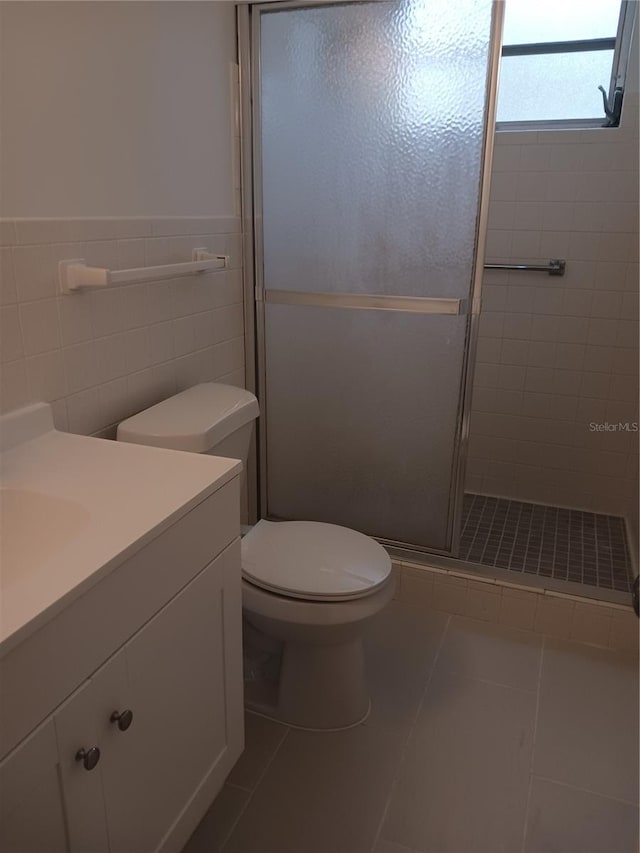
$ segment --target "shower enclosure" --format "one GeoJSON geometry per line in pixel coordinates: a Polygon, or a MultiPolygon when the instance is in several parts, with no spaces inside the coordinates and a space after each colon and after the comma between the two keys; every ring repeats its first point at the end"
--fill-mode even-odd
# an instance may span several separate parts
{"type": "Polygon", "coordinates": [[[502,5],[483,0],[443,3],[439,0],[385,0],[378,2],[335,4],[280,3],[251,7],[253,169],[258,387],[262,413],[260,439],[261,515],[272,518],[317,520],[345,525],[411,551],[455,555],[459,545],[468,408],[468,373],[472,366],[482,267],[502,5]]]}

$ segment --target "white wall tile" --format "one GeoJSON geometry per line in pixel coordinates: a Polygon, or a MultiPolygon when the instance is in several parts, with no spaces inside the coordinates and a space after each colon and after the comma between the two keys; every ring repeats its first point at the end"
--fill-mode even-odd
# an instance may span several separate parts
{"type": "Polygon", "coordinates": [[[14,247],[12,252],[18,300],[23,301],[30,301],[55,296],[57,287],[57,269],[52,262],[49,245],[39,246],[14,247]]]}
{"type": "Polygon", "coordinates": [[[0,411],[9,411],[24,405],[30,401],[27,378],[26,367],[24,359],[20,359],[7,363],[0,364],[0,411]]]}
{"type": "Polygon", "coordinates": [[[63,349],[68,389],[70,394],[75,394],[98,384],[99,375],[98,375],[96,355],[94,342],[91,341],[63,349]]]}
{"type": "Polygon", "coordinates": [[[569,370],[582,370],[585,362],[585,352],[586,348],[583,344],[565,343],[559,342],[556,348],[556,357],[555,366],[569,370]]]}
{"type": "Polygon", "coordinates": [[[143,239],[132,239],[128,240],[119,240],[117,244],[118,269],[131,269],[145,266],[145,243],[143,239]]]}
{"type": "Polygon", "coordinates": [[[600,318],[591,318],[588,325],[587,344],[606,346],[615,345],[617,339],[618,329],[618,325],[617,320],[600,318]]]}
{"type": "Polygon", "coordinates": [[[590,310],[591,312],[590,316],[596,318],[621,318],[624,316],[622,312],[623,297],[623,293],[616,291],[595,291],[593,294],[590,310]]]}
{"type": "Polygon", "coordinates": [[[502,328],[502,336],[507,339],[519,340],[523,340],[527,341],[531,339],[532,315],[529,313],[513,313],[509,312],[504,314],[502,328]]]}
{"type": "Polygon", "coordinates": [[[117,378],[125,376],[128,370],[124,332],[116,335],[96,339],[92,344],[96,362],[96,383],[101,384],[109,382],[117,378]]]}
{"type": "Polygon", "coordinates": [[[62,346],[68,346],[90,340],[93,336],[91,319],[92,315],[90,293],[79,292],[71,296],[62,296],[58,298],[58,309],[62,346]]]}
{"type": "Polygon", "coordinates": [[[12,253],[11,248],[0,248],[0,305],[5,305],[17,303],[17,292],[16,287],[12,253]]]}
{"type": "Polygon", "coordinates": [[[58,308],[56,299],[46,299],[33,302],[20,304],[20,317],[25,355],[30,356],[60,348],[60,336],[58,314],[58,308]]]}
{"type": "Polygon", "coordinates": [[[2,283],[0,317],[4,359],[0,381],[0,404],[5,411],[41,398],[55,404],[56,423],[79,433],[99,433],[130,413],[176,392],[178,371],[182,388],[223,374],[228,381],[244,385],[242,242],[237,218],[190,217],[157,221],[141,218],[127,219],[23,220],[18,234],[12,223],[5,227],[7,245],[0,254],[2,283]],[[202,245],[232,257],[231,269],[206,276],[156,282],[64,296],[57,293],[57,262],[62,259],[83,257],[91,264],[116,269],[166,262],[174,251],[178,260],[187,260],[193,247],[202,245]],[[196,351],[176,360],[173,321],[190,331],[196,351]]]}
{"type": "Polygon", "coordinates": [[[480,325],[476,386],[483,391],[475,400],[470,436],[470,455],[480,466],[473,469],[475,487],[487,493],[504,493],[516,498],[590,507],[595,500],[601,511],[616,511],[627,499],[623,473],[625,454],[633,447],[634,437],[617,433],[610,436],[589,432],[589,422],[637,420],[638,350],[638,146],[617,132],[544,132],[528,138],[518,134],[507,144],[498,133],[498,164],[493,176],[493,226],[487,239],[488,257],[517,261],[562,257],[568,261],[563,279],[519,274],[485,274],[484,318],[480,325]],[[510,368],[524,368],[524,390],[519,386],[520,376],[512,369],[494,370],[497,361],[510,368]]]}
{"type": "Polygon", "coordinates": [[[123,295],[124,287],[116,287],[111,290],[98,291],[88,294],[90,302],[92,333],[94,338],[104,337],[123,330],[125,326],[123,295]]]}
{"type": "Polygon", "coordinates": [[[493,171],[497,173],[502,172],[517,172],[520,167],[521,148],[517,145],[496,145],[494,149],[493,162],[493,171]]]}
{"type": "Polygon", "coordinates": [[[173,340],[173,322],[163,322],[148,326],[151,363],[154,365],[171,360],[175,355],[173,340]]]}
{"type": "Polygon", "coordinates": [[[67,407],[69,431],[73,433],[87,435],[97,431],[103,426],[101,415],[99,393],[97,387],[93,387],[67,397],[67,407]]]}
{"type": "Polygon", "coordinates": [[[151,365],[151,358],[149,337],[147,327],[128,332],[122,333],[121,338],[125,356],[125,362],[127,369],[127,373],[134,373],[144,369],[151,365]]]}
{"type": "Polygon", "coordinates": [[[19,317],[18,305],[10,305],[0,308],[0,362],[14,361],[22,357],[24,353],[19,317]]]}
{"type": "Polygon", "coordinates": [[[35,401],[52,401],[67,396],[67,387],[65,365],[62,351],[59,350],[28,358],[25,362],[26,366],[28,386],[31,399],[35,401]]]}

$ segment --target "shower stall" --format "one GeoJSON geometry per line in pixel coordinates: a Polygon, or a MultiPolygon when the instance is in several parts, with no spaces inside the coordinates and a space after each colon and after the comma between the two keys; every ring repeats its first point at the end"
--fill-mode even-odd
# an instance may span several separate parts
{"type": "Polygon", "coordinates": [[[576,555],[580,540],[581,583],[590,583],[588,545],[593,540],[602,567],[607,549],[611,581],[630,575],[624,528],[605,516],[588,519],[569,510],[465,490],[471,404],[484,272],[503,4],[484,0],[444,3],[434,0],[378,0],[354,3],[283,3],[255,5],[240,22],[241,68],[251,74],[242,83],[252,99],[245,126],[245,227],[252,232],[253,280],[247,294],[255,308],[255,370],[262,413],[258,447],[260,515],[275,519],[308,519],[344,525],[376,537],[403,558],[447,566],[471,566],[493,574],[520,572],[553,581],[562,563],[565,581],[577,580],[576,555]]]}

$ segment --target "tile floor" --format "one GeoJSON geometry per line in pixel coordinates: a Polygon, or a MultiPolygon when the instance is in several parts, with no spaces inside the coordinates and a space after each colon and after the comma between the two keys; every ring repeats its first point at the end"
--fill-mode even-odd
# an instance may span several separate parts
{"type": "Polygon", "coordinates": [[[370,628],[366,642],[373,711],[365,724],[345,732],[320,734],[294,730],[251,714],[247,715],[245,753],[182,853],[481,853],[638,853],[638,659],[629,655],[435,611],[394,601],[370,628]]]}
{"type": "Polygon", "coordinates": [[[623,592],[631,592],[632,574],[624,521],[619,517],[465,493],[459,559],[475,563],[558,580],[565,580],[623,592]]]}

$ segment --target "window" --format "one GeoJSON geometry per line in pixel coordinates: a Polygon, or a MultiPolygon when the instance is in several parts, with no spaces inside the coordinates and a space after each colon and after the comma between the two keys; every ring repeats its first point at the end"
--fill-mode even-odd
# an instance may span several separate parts
{"type": "Polygon", "coordinates": [[[619,120],[636,3],[632,0],[545,0],[506,0],[502,55],[497,112],[498,128],[535,125],[556,126],[616,126],[619,120]],[[606,106],[600,86],[605,89],[606,106]]]}

